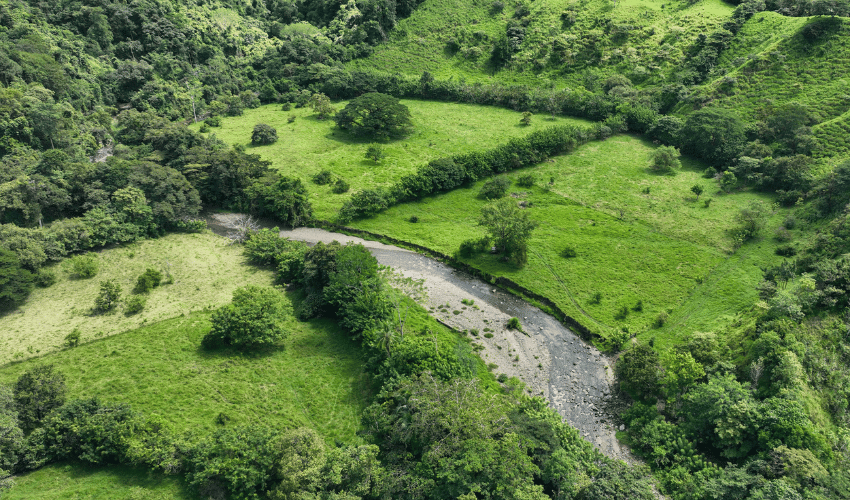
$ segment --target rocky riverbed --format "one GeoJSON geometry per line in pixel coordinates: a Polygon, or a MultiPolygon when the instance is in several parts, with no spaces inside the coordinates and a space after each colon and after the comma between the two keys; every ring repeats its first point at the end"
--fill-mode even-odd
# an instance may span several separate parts
{"type": "MultiPolygon", "coordinates": [[[[610,360],[551,316],[520,299],[493,286],[428,257],[394,246],[315,228],[298,228],[281,231],[280,236],[313,244],[333,241],[361,243],[371,251],[380,264],[392,267],[406,276],[424,280],[428,291],[428,307],[431,314],[442,322],[467,333],[478,348],[485,362],[495,364],[494,373],[517,377],[526,384],[530,393],[545,397],[558,412],[589,441],[608,456],[630,461],[629,453],[614,437],[619,424],[615,415],[623,404],[613,392],[614,375],[610,360]],[[523,331],[510,330],[505,326],[511,317],[519,318],[523,331]]],[[[234,214],[212,214],[207,220],[216,232],[224,233],[230,230],[234,214]]]]}

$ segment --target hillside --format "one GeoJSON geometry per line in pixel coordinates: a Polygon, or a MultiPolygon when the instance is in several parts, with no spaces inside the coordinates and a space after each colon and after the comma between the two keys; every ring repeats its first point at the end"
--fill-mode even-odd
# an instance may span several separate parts
{"type": "Polygon", "coordinates": [[[41,2],[8,0],[0,8],[0,496],[13,498],[116,498],[508,500],[806,499],[850,498],[850,278],[850,97],[847,92],[850,3],[846,0],[469,0],[299,0],[102,0],[41,2]],[[448,268],[399,248],[384,254],[378,244],[289,241],[275,227],[316,226],[394,243],[440,259],[448,268]],[[425,289],[422,280],[437,275],[454,295],[425,289]],[[212,219],[229,220],[227,239],[207,230],[212,219]],[[634,454],[629,464],[618,461],[625,446],[634,454]]]}

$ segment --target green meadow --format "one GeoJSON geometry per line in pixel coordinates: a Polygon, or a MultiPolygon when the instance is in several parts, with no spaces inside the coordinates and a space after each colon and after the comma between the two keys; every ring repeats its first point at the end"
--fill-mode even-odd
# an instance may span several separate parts
{"type": "MultiPolygon", "coordinates": [[[[683,157],[683,168],[674,175],[658,175],[648,168],[648,155],[655,146],[644,139],[622,134],[605,141],[586,144],[570,154],[508,175],[513,179],[532,172],[537,178],[535,188],[511,187],[511,196],[530,204],[529,215],[540,224],[529,241],[528,263],[522,269],[502,262],[498,256],[482,254],[466,262],[494,275],[504,276],[553,300],[566,312],[592,330],[604,335],[612,329],[626,329],[641,336],[672,337],[688,331],[717,328],[724,324],[726,311],[736,311],[755,300],[755,285],[762,279],[759,266],[776,260],[771,232],[781,223],[784,211],[775,211],[761,239],[734,251],[729,232],[740,209],[755,200],[771,204],[771,197],[746,191],[727,194],[720,192],[715,181],[703,178],[704,164],[683,157]],[[669,313],[676,327],[654,328],[659,314],[669,313]],[[705,189],[699,200],[689,189],[697,183],[705,189]],[[745,272],[733,271],[741,259],[751,262],[745,272]],[[578,256],[568,259],[561,254],[567,246],[575,250],[578,256]],[[629,311],[625,318],[618,314],[625,306],[629,311]],[[689,307],[699,310],[681,313],[677,310],[689,307]]],[[[463,240],[482,237],[486,232],[475,224],[485,201],[476,197],[483,181],[466,188],[390,208],[378,216],[351,223],[355,227],[402,239],[450,254],[456,251],[463,240]],[[419,223],[408,222],[413,214],[419,218],[419,223]]]]}
{"type": "MultiPolygon", "coordinates": [[[[544,115],[534,115],[529,126],[520,125],[521,113],[495,107],[410,100],[402,100],[411,111],[414,132],[405,139],[383,143],[386,157],[378,164],[364,157],[369,142],[353,138],[345,132],[337,129],[332,119],[318,120],[310,107],[283,111],[280,105],[269,105],[246,110],[242,116],[223,119],[221,128],[212,128],[210,132],[228,144],[247,146],[247,152],[258,154],[282,174],[302,179],[308,189],[315,216],[325,220],[333,217],[352,192],[365,188],[387,186],[431,160],[472,150],[484,150],[506,142],[509,138],[522,136],[551,125],[587,123],[582,120],[544,115]],[[251,133],[256,123],[265,123],[276,128],[279,139],[274,145],[251,147],[251,133]],[[312,182],[313,175],[327,169],[350,184],[350,193],[334,194],[330,185],[317,185],[312,182]],[[293,115],[296,120],[287,123],[293,115]]],[[[341,110],[346,103],[340,101],[333,106],[341,110]]]]}
{"type": "Polygon", "coordinates": [[[99,500],[168,500],[172,499],[189,500],[200,499],[198,495],[187,486],[176,476],[168,476],[140,469],[123,466],[110,466],[106,467],[90,466],[77,463],[67,464],[59,464],[49,465],[27,474],[16,477],[14,488],[4,492],[3,498],[7,500],[31,500],[35,499],[56,500],[78,500],[82,499],[99,500]]]}
{"type": "Polygon", "coordinates": [[[36,364],[52,363],[65,375],[69,398],[97,397],[105,401],[126,403],[146,415],[159,415],[177,431],[208,432],[217,426],[221,414],[228,425],[266,425],[281,428],[309,427],[317,431],[331,443],[335,441],[356,442],[360,416],[369,395],[369,386],[361,369],[363,362],[359,347],[330,320],[320,320],[303,323],[290,316],[286,326],[290,335],[281,348],[248,355],[227,350],[208,352],[200,348],[201,339],[210,330],[209,312],[196,312],[28,361],[0,367],[0,384],[13,383],[20,374],[36,364]]]}
{"type": "Polygon", "coordinates": [[[91,279],[72,279],[66,262],[53,266],[59,281],[49,288],[35,290],[21,307],[0,317],[0,363],[24,359],[60,348],[66,336],[76,329],[80,332],[83,343],[198,310],[218,307],[230,301],[234,289],[249,284],[267,285],[273,283],[273,273],[248,264],[240,247],[229,244],[229,240],[208,232],[197,234],[172,234],[156,239],[144,240],[120,247],[105,249],[95,253],[99,266],[99,273],[91,279]],[[91,311],[102,280],[115,280],[123,289],[122,298],[130,297],[137,278],[148,268],[171,272],[173,283],[160,285],[148,294],[145,309],[134,315],[125,315],[121,306],[114,314],[92,315],[91,311]]]}

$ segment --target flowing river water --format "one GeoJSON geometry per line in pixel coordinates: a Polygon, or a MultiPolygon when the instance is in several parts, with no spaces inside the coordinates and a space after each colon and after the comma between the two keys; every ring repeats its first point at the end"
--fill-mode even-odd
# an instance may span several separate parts
{"type": "MultiPolygon", "coordinates": [[[[611,361],[593,346],[587,343],[553,317],[524,301],[485,282],[418,253],[394,246],[315,228],[299,228],[280,232],[280,236],[310,244],[335,241],[360,243],[370,250],[380,264],[391,267],[411,278],[424,279],[428,294],[427,306],[435,318],[460,331],[478,330],[478,336],[471,336],[474,344],[481,345],[479,354],[485,362],[495,364],[494,373],[517,377],[525,383],[531,394],[543,396],[581,435],[609,457],[631,461],[630,453],[614,438],[618,424],[615,412],[623,406],[614,389],[614,375],[611,361]],[[524,332],[506,329],[510,317],[518,317],[524,332]]],[[[221,235],[233,229],[232,222],[238,214],[213,214],[208,217],[210,228],[221,235]]]]}

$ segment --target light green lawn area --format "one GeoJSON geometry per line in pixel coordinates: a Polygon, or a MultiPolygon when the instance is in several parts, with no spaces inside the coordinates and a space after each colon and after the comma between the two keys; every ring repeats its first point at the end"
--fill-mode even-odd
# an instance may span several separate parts
{"type": "MultiPolygon", "coordinates": [[[[701,177],[704,164],[685,158],[683,169],[674,175],[657,175],[647,168],[649,152],[656,146],[639,138],[623,134],[606,141],[586,144],[572,153],[509,175],[513,178],[532,171],[537,177],[537,187],[526,189],[514,186],[510,189],[522,200],[531,202],[530,216],[540,223],[530,239],[528,264],[520,270],[503,262],[496,256],[483,254],[467,262],[487,272],[509,278],[557,303],[562,309],[590,329],[603,335],[611,329],[627,327],[630,332],[676,337],[693,328],[718,328],[725,318],[753,301],[755,286],[762,277],[758,266],[780,259],[772,254],[776,244],[769,236],[781,222],[784,211],[777,212],[770,220],[763,239],[746,245],[730,256],[732,241],[728,233],[739,210],[756,199],[770,204],[771,198],[753,192],[718,194],[715,182],[701,177]],[[653,325],[659,313],[673,309],[671,327],[656,332],[653,325]],[[751,263],[745,272],[733,272],[731,264],[754,254],[755,267],[751,263]],[[625,320],[614,317],[623,306],[633,309],[642,300],[643,311],[631,310],[625,320]],[[706,191],[698,201],[689,189],[699,183],[706,191]],[[564,258],[560,254],[568,245],[577,251],[577,258],[564,258]],[[598,305],[592,298],[597,292],[603,295],[598,305]],[[713,198],[706,209],[704,198],[713,198]],[[547,186],[551,177],[555,178],[554,186],[547,186]],[[690,312],[676,313],[679,308],[690,312]]],[[[355,227],[399,238],[452,255],[463,240],[484,236],[484,229],[475,225],[484,201],[477,198],[481,183],[392,208],[373,218],[353,222],[355,227]],[[411,215],[418,215],[419,223],[407,222],[411,215]]]]}
{"type": "MultiPolygon", "coordinates": [[[[389,185],[431,160],[474,150],[484,150],[502,144],[512,137],[520,137],[552,125],[573,124],[587,124],[583,120],[561,117],[553,118],[547,115],[535,115],[529,126],[520,126],[521,113],[496,107],[409,100],[402,100],[410,109],[415,130],[409,137],[384,144],[386,156],[379,165],[364,156],[370,142],[355,139],[345,132],[337,129],[332,119],[318,121],[309,107],[282,112],[280,105],[270,105],[248,110],[242,116],[223,119],[221,128],[212,128],[210,132],[226,143],[248,145],[248,152],[258,154],[282,174],[301,178],[308,189],[315,216],[325,220],[333,217],[351,193],[362,189],[389,185]],[[314,175],[326,169],[350,183],[351,192],[343,194],[333,194],[330,185],[319,186],[311,181],[314,175]],[[279,139],[274,145],[250,147],[252,129],[258,123],[266,123],[276,128],[279,139]],[[286,123],[290,116],[297,117],[293,123],[286,123]]],[[[337,102],[334,106],[341,110],[346,102],[337,102]]]]}
{"type": "Polygon", "coordinates": [[[105,401],[128,403],[135,410],[147,415],[158,414],[179,431],[208,432],[217,426],[216,419],[222,413],[231,419],[227,425],[263,425],[280,428],[308,427],[318,431],[328,441],[359,442],[356,432],[360,426],[360,414],[369,396],[369,385],[362,370],[363,360],[358,346],[330,320],[299,322],[291,315],[285,324],[290,335],[280,348],[254,354],[242,354],[228,350],[208,352],[200,348],[201,339],[210,330],[209,313],[197,312],[51,354],[40,359],[0,367],[0,383],[12,384],[22,372],[37,364],[52,363],[65,375],[69,398],[98,397],[105,401]]]}
{"type": "Polygon", "coordinates": [[[79,329],[83,342],[136,328],[146,323],[155,322],[195,310],[218,307],[231,301],[233,289],[249,284],[270,285],[273,281],[273,273],[248,264],[240,247],[229,245],[229,240],[208,232],[196,234],[173,234],[160,238],[141,241],[121,247],[102,250],[96,253],[100,268],[97,276],[85,280],[71,279],[64,263],[54,266],[59,281],[47,289],[35,289],[22,306],[0,318],[0,363],[31,357],[61,347],[65,337],[75,329],[79,329]],[[126,316],[121,309],[111,314],[92,315],[91,311],[103,280],[113,279],[123,288],[123,297],[129,297],[137,279],[147,268],[170,270],[175,283],[157,287],[148,294],[145,309],[136,315],[126,316]]]}
{"type": "Polygon", "coordinates": [[[15,486],[3,494],[4,500],[81,500],[168,500],[172,499],[191,500],[200,498],[177,477],[153,473],[145,470],[121,466],[98,467],[76,463],[72,464],[54,464],[15,478],[15,486]]]}

